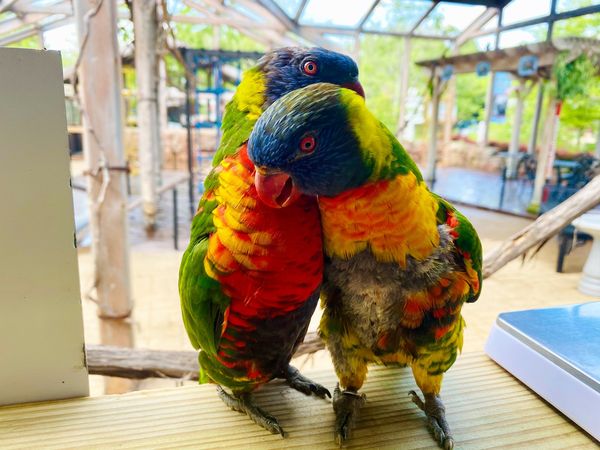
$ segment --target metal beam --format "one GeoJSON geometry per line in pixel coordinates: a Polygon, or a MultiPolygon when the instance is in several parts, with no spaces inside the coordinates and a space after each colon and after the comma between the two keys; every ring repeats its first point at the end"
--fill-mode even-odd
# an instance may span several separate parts
{"type": "Polygon", "coordinates": [[[430,7],[420,18],[413,26],[409,31],[408,34],[409,36],[413,36],[416,31],[416,30],[426,19],[429,15],[435,8],[438,4],[440,0],[434,0],[433,4],[430,7]]]}
{"type": "Polygon", "coordinates": [[[478,31],[495,16],[497,15],[499,10],[496,8],[487,8],[484,12],[473,21],[470,25],[466,27],[463,31],[456,39],[455,46],[459,47],[465,43],[470,39],[472,35],[478,31]]]}
{"type": "MultiPolygon", "coordinates": [[[[419,34],[411,34],[408,32],[400,32],[377,30],[365,30],[361,33],[390,36],[405,38],[405,37],[440,40],[448,40],[452,41],[456,38],[448,36],[429,35],[419,34]]],[[[311,32],[352,35],[353,36],[357,33],[357,29],[345,27],[321,26],[300,26],[299,29],[311,32]]]]}
{"type": "Polygon", "coordinates": [[[586,7],[560,13],[550,14],[546,16],[499,27],[495,29],[487,30],[482,30],[472,35],[471,37],[477,37],[507,31],[539,24],[548,23],[595,13],[600,13],[600,5],[594,5],[586,7]]]}
{"type": "Polygon", "coordinates": [[[18,0],[7,0],[7,1],[0,3],[0,13],[2,13],[9,10],[18,0]]]}
{"type": "Polygon", "coordinates": [[[367,22],[375,8],[378,6],[381,0],[375,0],[367,12],[359,23],[358,28],[359,32],[362,32],[364,26],[366,22],[367,22]]]}
{"type": "Polygon", "coordinates": [[[73,17],[67,17],[65,18],[61,18],[54,21],[46,24],[40,27],[32,24],[26,28],[22,30],[16,31],[15,33],[4,36],[0,38],[0,46],[5,46],[22,40],[31,36],[37,35],[40,31],[47,31],[67,25],[73,22],[73,17]]]}
{"type": "Polygon", "coordinates": [[[299,7],[293,19],[294,23],[298,23],[301,16],[302,15],[309,0],[302,0],[302,2],[299,7]]]}

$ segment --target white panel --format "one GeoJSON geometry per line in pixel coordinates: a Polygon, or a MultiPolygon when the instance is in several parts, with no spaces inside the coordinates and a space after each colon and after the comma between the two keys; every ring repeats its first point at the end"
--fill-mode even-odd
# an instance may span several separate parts
{"type": "Polygon", "coordinates": [[[59,52],[0,48],[0,404],[8,404],[88,395],[88,382],[85,362],[82,317],[76,250],[74,246],[74,222],[71,192],[61,61],[59,52]]]}

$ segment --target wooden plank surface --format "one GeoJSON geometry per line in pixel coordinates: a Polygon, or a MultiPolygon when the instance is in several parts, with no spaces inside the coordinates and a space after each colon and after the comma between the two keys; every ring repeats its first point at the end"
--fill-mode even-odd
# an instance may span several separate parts
{"type": "MultiPolygon", "coordinates": [[[[204,449],[215,448],[242,449],[333,448],[333,411],[329,401],[306,397],[290,389],[279,381],[273,381],[256,395],[259,404],[276,416],[289,435],[286,439],[267,433],[241,414],[228,410],[218,398],[212,385],[197,385],[117,395],[4,407],[0,408],[0,448],[189,448],[204,449]]],[[[498,448],[570,448],[598,448],[596,442],[483,354],[471,353],[462,356],[446,376],[442,393],[458,448],[471,449],[498,448]]],[[[410,401],[407,391],[416,388],[409,369],[372,367],[365,389],[367,400],[348,448],[436,448],[426,428],[423,414],[410,401]]],[[[305,372],[331,389],[335,386],[335,375],[329,371],[305,372]]]]}

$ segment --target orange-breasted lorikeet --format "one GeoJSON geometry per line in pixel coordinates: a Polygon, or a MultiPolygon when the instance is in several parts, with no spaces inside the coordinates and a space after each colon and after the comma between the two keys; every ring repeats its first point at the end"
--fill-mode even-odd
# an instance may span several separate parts
{"type": "Polygon", "coordinates": [[[301,195],[287,210],[274,210],[259,201],[254,183],[254,167],[247,157],[246,142],[256,121],[273,101],[292,90],[314,83],[324,81],[348,86],[362,94],[357,67],[352,58],[322,49],[283,48],[266,54],[255,67],[246,72],[225,112],[222,142],[214,159],[214,167],[205,182],[205,192],[192,223],[190,243],[182,258],[179,276],[179,288],[184,324],[193,346],[199,350],[200,382],[217,382],[219,395],[229,407],[249,415],[251,419],[274,433],[284,434],[276,419],[261,410],[253,404],[250,394],[254,389],[276,377],[284,378],[294,388],[307,394],[330,395],[326,389],[303,377],[289,362],[297,346],[302,342],[319,297],[323,266],[322,239],[318,207],[314,198],[301,195]],[[226,392],[221,386],[229,388],[232,393],[226,392]]]}
{"type": "Polygon", "coordinates": [[[256,124],[248,144],[249,156],[257,167],[258,194],[268,204],[282,203],[297,192],[318,197],[326,256],[322,297],[324,310],[319,330],[331,353],[342,390],[334,390],[334,408],[336,415],[336,440],[346,440],[364,398],[358,392],[366,378],[368,363],[410,365],[415,379],[426,400],[411,392],[414,402],[424,411],[439,443],[447,449],[454,445],[440,396],[443,374],[452,366],[462,346],[464,322],[460,312],[464,302],[474,302],[480,294],[482,255],[480,239],[469,221],[448,202],[429,191],[416,165],[390,131],[368,111],[363,98],[349,90],[328,84],[316,84],[288,94],[273,104],[256,124]],[[277,191],[276,186],[287,186],[286,191],[277,191]]]}

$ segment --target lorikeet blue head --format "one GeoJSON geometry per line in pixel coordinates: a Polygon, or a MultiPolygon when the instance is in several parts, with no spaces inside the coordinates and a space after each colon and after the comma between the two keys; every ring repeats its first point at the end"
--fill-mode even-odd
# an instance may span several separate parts
{"type": "Polygon", "coordinates": [[[355,91],[364,98],[364,91],[358,80],[358,68],[355,62],[348,56],[321,48],[312,48],[288,47],[277,49],[268,53],[259,61],[258,67],[264,74],[266,78],[266,95],[268,105],[287,93],[311,84],[324,82],[341,85],[355,91]]]}
{"type": "Polygon", "coordinates": [[[380,124],[365,107],[364,100],[354,92],[334,85],[321,83],[291,92],[270,106],[257,122],[249,140],[248,155],[257,168],[256,177],[256,186],[261,199],[273,207],[283,207],[291,203],[300,192],[311,195],[334,196],[348,189],[362,185],[370,178],[377,162],[371,153],[363,151],[364,143],[371,139],[376,146],[383,139],[383,146],[389,149],[390,142],[380,124]],[[361,132],[370,136],[359,136],[361,132]]]}

